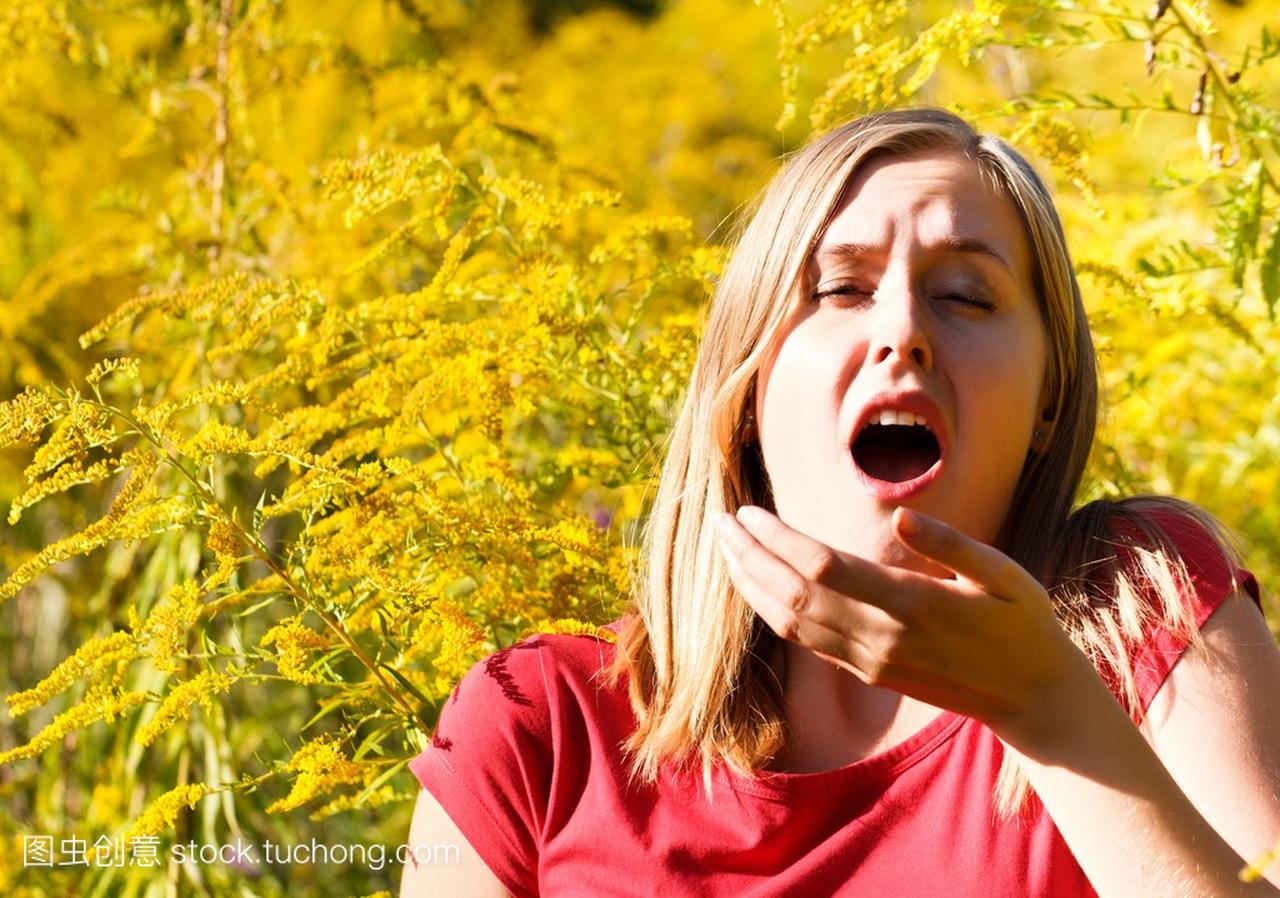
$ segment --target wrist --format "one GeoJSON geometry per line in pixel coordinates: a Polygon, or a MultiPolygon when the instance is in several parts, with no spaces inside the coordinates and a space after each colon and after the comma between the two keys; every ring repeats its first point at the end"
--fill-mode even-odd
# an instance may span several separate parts
{"type": "Polygon", "coordinates": [[[1053,758],[1062,758],[1064,748],[1078,743],[1082,737],[1091,734],[1099,736],[1110,726],[1123,724],[1132,728],[1132,722],[1085,654],[1063,633],[1061,649],[1040,665],[1036,683],[1028,691],[1028,698],[1021,708],[988,725],[1001,741],[1024,756],[1051,763],[1053,758]]]}

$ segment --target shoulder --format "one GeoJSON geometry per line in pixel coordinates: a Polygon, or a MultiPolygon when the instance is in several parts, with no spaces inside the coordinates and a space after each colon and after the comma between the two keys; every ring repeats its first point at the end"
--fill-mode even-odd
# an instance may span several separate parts
{"type": "Polygon", "coordinates": [[[1202,625],[1209,614],[1229,595],[1241,590],[1260,604],[1259,586],[1252,573],[1245,569],[1233,536],[1215,517],[1195,504],[1171,496],[1141,495],[1113,503],[1108,520],[1108,531],[1122,563],[1141,579],[1150,580],[1160,577],[1161,567],[1153,558],[1153,553],[1162,552],[1173,565],[1177,592],[1194,607],[1197,626],[1202,625]]]}
{"type": "Polygon", "coordinates": [[[1161,762],[1207,822],[1242,858],[1259,858],[1272,846],[1280,821],[1280,806],[1272,786],[1280,779],[1280,723],[1272,712],[1274,697],[1280,689],[1280,650],[1264,616],[1258,582],[1245,567],[1229,533],[1212,517],[1196,506],[1166,497],[1145,497],[1130,501],[1128,511],[1149,526],[1139,535],[1131,517],[1119,523],[1118,531],[1136,547],[1150,547],[1152,526],[1174,548],[1186,571],[1186,599],[1200,638],[1190,643],[1158,625],[1136,658],[1134,672],[1145,713],[1140,728],[1161,762]]]}
{"type": "Polygon", "coordinates": [[[548,698],[557,688],[590,680],[612,659],[616,632],[604,626],[594,633],[540,633],[529,636],[508,647],[493,653],[476,664],[459,683],[450,701],[458,700],[462,689],[498,694],[517,707],[546,708],[548,698]]]}
{"type": "Polygon", "coordinates": [[[1139,718],[1146,713],[1153,699],[1190,646],[1199,649],[1206,624],[1225,606],[1254,605],[1253,614],[1262,619],[1261,595],[1255,576],[1245,568],[1231,533],[1209,513],[1191,503],[1168,496],[1141,496],[1112,503],[1107,521],[1108,542],[1112,542],[1114,559],[1125,575],[1111,584],[1116,590],[1113,596],[1116,629],[1130,641],[1130,664],[1139,718]]]}
{"type": "Polygon", "coordinates": [[[595,679],[612,658],[616,622],[591,633],[536,633],[494,652],[474,664],[460,680],[441,707],[430,747],[449,752],[459,740],[472,744],[475,751],[488,752],[501,747],[522,752],[549,750],[551,718],[563,705],[562,696],[595,679]]]}
{"type": "Polygon", "coordinates": [[[565,735],[583,729],[573,724],[590,719],[592,704],[578,698],[611,656],[610,630],[603,628],[599,634],[533,634],[478,661],[467,671],[441,707],[429,746],[409,763],[410,769],[501,882],[517,896],[537,893],[536,870],[555,790],[564,788],[556,769],[585,764],[584,747],[565,735]]]}

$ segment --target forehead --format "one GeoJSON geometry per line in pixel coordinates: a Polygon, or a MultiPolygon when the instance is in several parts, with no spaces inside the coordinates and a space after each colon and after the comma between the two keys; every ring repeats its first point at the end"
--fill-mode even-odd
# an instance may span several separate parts
{"type": "Polygon", "coordinates": [[[876,158],[862,165],[845,190],[817,248],[814,260],[820,263],[828,259],[823,253],[838,246],[863,246],[887,253],[903,243],[984,255],[984,248],[1003,258],[1017,276],[1027,277],[1029,255],[1021,219],[1011,202],[988,186],[975,163],[962,155],[946,150],[902,158],[876,158]]]}

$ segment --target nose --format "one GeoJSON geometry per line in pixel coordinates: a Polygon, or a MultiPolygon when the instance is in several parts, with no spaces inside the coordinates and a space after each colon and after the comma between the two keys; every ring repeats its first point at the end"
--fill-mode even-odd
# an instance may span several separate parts
{"type": "Polygon", "coordinates": [[[925,320],[927,313],[912,287],[898,278],[893,281],[883,280],[877,290],[875,307],[878,313],[872,338],[870,357],[876,365],[908,361],[923,370],[930,370],[932,365],[932,353],[925,320]]]}

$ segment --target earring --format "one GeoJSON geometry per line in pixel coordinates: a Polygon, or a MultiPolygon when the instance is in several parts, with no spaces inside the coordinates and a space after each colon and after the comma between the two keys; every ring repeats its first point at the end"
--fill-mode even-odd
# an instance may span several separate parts
{"type": "Polygon", "coordinates": [[[1036,441],[1042,441],[1045,437],[1045,432],[1037,428],[1033,433],[1033,439],[1036,441]]]}

